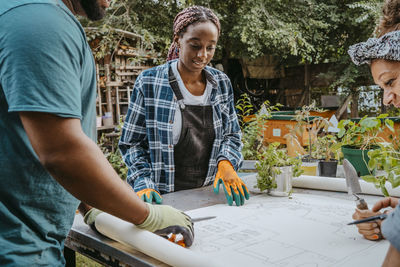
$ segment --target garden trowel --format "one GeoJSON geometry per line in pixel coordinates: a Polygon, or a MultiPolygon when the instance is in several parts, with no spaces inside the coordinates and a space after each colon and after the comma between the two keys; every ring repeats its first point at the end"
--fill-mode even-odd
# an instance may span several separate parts
{"type": "Polygon", "coordinates": [[[361,189],[357,172],[352,164],[346,159],[344,159],[343,164],[343,166],[345,174],[346,182],[348,193],[349,195],[353,195],[356,199],[355,198],[357,208],[361,210],[365,210],[369,208],[366,202],[363,198],[360,198],[357,194],[361,193],[361,189]]]}

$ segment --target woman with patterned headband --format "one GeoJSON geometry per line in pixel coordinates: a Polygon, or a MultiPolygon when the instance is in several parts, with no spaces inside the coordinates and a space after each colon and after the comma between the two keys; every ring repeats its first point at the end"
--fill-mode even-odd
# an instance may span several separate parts
{"type": "Polygon", "coordinates": [[[222,183],[229,206],[230,204],[243,205],[249,194],[245,185],[236,173],[242,162],[241,148],[242,146],[240,129],[235,111],[232,87],[228,77],[222,72],[207,66],[213,57],[220,32],[220,24],[218,18],[210,9],[199,6],[192,6],[181,11],[175,18],[173,28],[173,42],[169,50],[167,63],[145,71],[136,80],[119,145],[125,162],[129,169],[127,181],[144,201],[162,203],[161,193],[166,193],[214,184],[214,190],[217,194],[222,183]]]}
{"type": "MultiPolygon", "coordinates": [[[[352,60],[356,65],[369,64],[374,81],[378,85],[384,90],[383,103],[386,105],[393,105],[398,108],[400,107],[400,6],[400,0],[387,0],[383,7],[383,15],[377,29],[378,38],[369,38],[366,42],[359,43],[350,47],[348,52],[352,60]]],[[[357,220],[380,214],[380,210],[389,207],[394,208],[385,221],[375,221],[371,223],[363,223],[357,225],[359,231],[366,239],[373,240],[378,240],[384,238],[388,239],[391,245],[385,259],[383,266],[400,266],[400,209],[397,198],[389,197],[381,200],[376,203],[371,210],[356,210],[353,215],[353,219],[357,220]]]]}

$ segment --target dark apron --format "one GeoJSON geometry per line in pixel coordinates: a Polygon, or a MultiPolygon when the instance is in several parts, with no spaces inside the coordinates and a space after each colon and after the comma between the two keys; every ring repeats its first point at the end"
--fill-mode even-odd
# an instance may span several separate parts
{"type": "Polygon", "coordinates": [[[175,176],[174,185],[174,191],[196,188],[201,187],[204,183],[208,172],[209,162],[215,137],[213,121],[213,113],[212,106],[183,105],[183,98],[176,79],[171,68],[169,70],[169,82],[178,101],[178,105],[181,111],[182,119],[182,125],[180,137],[177,144],[174,147],[175,176]]]}

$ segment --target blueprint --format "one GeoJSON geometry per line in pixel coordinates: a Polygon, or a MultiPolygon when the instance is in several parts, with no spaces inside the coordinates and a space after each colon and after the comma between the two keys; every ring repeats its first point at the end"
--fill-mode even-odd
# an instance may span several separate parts
{"type": "MultiPolygon", "coordinates": [[[[195,223],[195,241],[190,250],[221,262],[225,262],[224,266],[254,267],[259,266],[278,266],[282,267],[291,266],[381,266],[389,245],[385,240],[376,242],[363,239],[355,226],[345,225],[352,220],[351,216],[355,208],[354,202],[350,200],[300,193],[295,193],[290,197],[273,197],[263,194],[252,197],[241,207],[222,205],[222,204],[189,211],[187,213],[194,218],[206,216],[217,216],[217,218],[195,223]]],[[[369,203],[371,207],[373,203],[369,203]]]]}

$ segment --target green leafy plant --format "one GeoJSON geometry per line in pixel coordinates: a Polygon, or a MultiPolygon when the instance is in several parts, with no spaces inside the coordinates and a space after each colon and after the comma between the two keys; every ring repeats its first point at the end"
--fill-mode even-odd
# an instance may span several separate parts
{"type": "Polygon", "coordinates": [[[124,162],[121,154],[118,147],[118,143],[123,123],[122,117],[120,118],[119,125],[115,128],[116,132],[109,134],[102,134],[98,142],[99,147],[107,159],[119,176],[125,181],[127,175],[128,169],[124,162]]]}
{"type": "Polygon", "coordinates": [[[257,183],[256,187],[262,191],[278,187],[275,180],[276,175],[280,174],[281,170],[277,167],[293,166],[293,177],[300,176],[303,171],[300,169],[301,163],[301,159],[292,157],[289,157],[286,150],[278,148],[281,143],[276,142],[269,144],[269,145],[264,152],[258,155],[258,162],[256,163],[257,175],[257,183]]]}
{"type": "Polygon", "coordinates": [[[377,135],[384,130],[385,125],[390,131],[394,132],[394,122],[391,120],[386,118],[389,114],[382,114],[377,117],[370,117],[364,116],[359,122],[355,122],[351,120],[341,120],[338,125],[339,130],[338,134],[338,138],[340,138],[340,142],[338,142],[338,146],[348,145],[355,148],[364,149],[370,149],[379,145],[379,144],[385,140],[377,135]]]}
{"type": "Polygon", "coordinates": [[[339,160],[338,150],[335,145],[337,143],[337,139],[335,135],[329,134],[326,135],[317,137],[316,140],[313,145],[313,154],[316,159],[325,160],[325,161],[329,161],[333,158],[337,160],[339,160]]]}
{"type": "MultiPolygon", "coordinates": [[[[368,169],[368,173],[364,172],[362,176],[366,181],[370,181],[382,189],[382,193],[387,194],[385,186],[384,178],[374,174],[374,170],[378,170],[387,167],[391,161],[389,157],[387,162],[382,156],[386,154],[390,154],[394,151],[393,144],[387,143],[379,134],[383,132],[386,126],[391,132],[394,132],[394,122],[387,118],[388,114],[382,114],[377,117],[369,117],[365,116],[357,122],[350,120],[341,120],[338,125],[339,131],[338,136],[341,140],[335,146],[339,147],[344,146],[365,151],[368,151],[368,157],[360,156],[365,165],[363,168],[368,169]],[[370,155],[374,157],[371,162],[370,155]],[[374,150],[378,150],[375,153],[374,150]]],[[[396,164],[392,164],[393,167],[396,164]]]]}
{"type": "Polygon", "coordinates": [[[386,142],[381,142],[378,149],[372,150],[368,152],[368,156],[370,157],[370,161],[368,163],[368,167],[371,169],[375,169],[385,171],[375,174],[377,175],[366,175],[361,177],[366,181],[374,184],[376,188],[380,188],[382,192],[385,196],[390,196],[386,188],[386,181],[390,181],[392,188],[397,188],[400,184],[400,151],[393,146],[393,144],[386,142]]]}
{"type": "Polygon", "coordinates": [[[236,107],[238,110],[238,116],[241,123],[242,131],[242,137],[243,147],[242,152],[244,159],[249,160],[256,160],[259,153],[263,153],[265,149],[263,142],[264,137],[263,134],[265,130],[267,119],[271,117],[272,111],[277,111],[281,105],[270,106],[269,101],[265,101],[258,112],[252,115],[254,108],[252,104],[251,104],[249,96],[246,94],[242,94],[242,97],[238,101],[236,107]]]}

